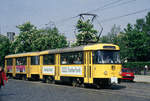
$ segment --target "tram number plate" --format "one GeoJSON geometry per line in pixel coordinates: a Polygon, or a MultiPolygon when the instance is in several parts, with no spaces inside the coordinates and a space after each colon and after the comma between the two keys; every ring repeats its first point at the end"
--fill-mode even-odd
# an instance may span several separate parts
{"type": "Polygon", "coordinates": [[[111,77],[111,83],[116,83],[117,85],[118,81],[118,78],[116,77],[111,77]]]}

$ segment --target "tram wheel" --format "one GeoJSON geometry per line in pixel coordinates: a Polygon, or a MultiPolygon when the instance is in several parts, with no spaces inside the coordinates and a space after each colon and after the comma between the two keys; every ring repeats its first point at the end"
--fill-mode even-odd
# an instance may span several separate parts
{"type": "Polygon", "coordinates": [[[87,88],[88,85],[83,83],[79,85],[81,86],[79,87],[83,88],[87,88]]]}
{"type": "Polygon", "coordinates": [[[26,80],[28,79],[24,76],[22,76],[22,80],[26,80]]]}
{"type": "Polygon", "coordinates": [[[77,87],[77,81],[73,80],[72,85],[73,87],[77,87]]]}
{"type": "Polygon", "coordinates": [[[47,78],[45,78],[45,83],[50,83],[50,80],[47,78]]]}
{"type": "Polygon", "coordinates": [[[98,84],[96,84],[96,88],[99,89],[102,87],[98,84]]]}
{"type": "Polygon", "coordinates": [[[54,84],[56,83],[55,80],[52,80],[51,83],[54,84]]]}

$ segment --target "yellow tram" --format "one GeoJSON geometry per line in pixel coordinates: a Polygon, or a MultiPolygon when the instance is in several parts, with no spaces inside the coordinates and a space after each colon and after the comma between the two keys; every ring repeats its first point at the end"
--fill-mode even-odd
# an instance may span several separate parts
{"type": "Polygon", "coordinates": [[[17,76],[24,79],[27,78],[38,78],[44,81],[45,82],[53,83],[56,81],[64,81],[69,82],[73,84],[73,86],[82,86],[85,84],[93,84],[99,86],[110,85],[114,83],[119,83],[121,78],[121,64],[119,54],[119,50],[120,50],[119,46],[112,44],[92,44],[94,45],[78,46],[80,47],[69,48],[55,49],[38,52],[32,52],[20,54],[15,54],[6,56],[5,59],[5,69],[8,75],[10,76],[17,77],[17,76]],[[22,63],[21,65],[17,66],[17,61],[21,61],[22,63]]]}
{"type": "Polygon", "coordinates": [[[5,71],[6,71],[8,76],[11,77],[26,79],[27,78],[31,78],[31,75],[35,76],[34,77],[38,75],[38,77],[41,71],[40,70],[40,65],[39,52],[30,52],[28,53],[13,54],[11,55],[5,56],[5,71]]]}

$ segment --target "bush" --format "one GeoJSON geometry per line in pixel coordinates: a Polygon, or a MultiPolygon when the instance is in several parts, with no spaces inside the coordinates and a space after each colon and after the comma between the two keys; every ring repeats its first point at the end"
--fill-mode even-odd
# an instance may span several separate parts
{"type": "Polygon", "coordinates": [[[128,63],[123,63],[123,67],[125,68],[129,68],[136,74],[137,74],[141,75],[142,73],[140,72],[144,71],[144,68],[146,64],[148,66],[148,70],[150,70],[150,62],[126,62],[128,63]]]}

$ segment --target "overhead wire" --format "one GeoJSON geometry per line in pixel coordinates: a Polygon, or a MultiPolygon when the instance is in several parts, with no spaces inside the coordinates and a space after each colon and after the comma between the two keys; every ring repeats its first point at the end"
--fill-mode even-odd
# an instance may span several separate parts
{"type": "MultiPolygon", "coordinates": [[[[124,2],[120,2],[125,0],[123,0],[116,0],[112,2],[107,4],[102,7],[100,7],[96,9],[89,11],[86,13],[95,12],[99,10],[103,10],[110,9],[110,8],[119,6],[124,5],[135,1],[137,0],[129,0],[124,2]],[[114,5],[115,4],[116,4],[118,5],[114,5]],[[118,3],[119,3],[120,4],[118,4],[118,3]],[[112,6],[111,7],[111,5],[112,5],[112,6]]],[[[111,20],[112,19],[112,21],[115,17],[109,19],[105,19],[100,22],[98,19],[97,20],[96,18],[97,22],[102,29],[100,33],[101,33],[102,33],[103,29],[101,22],[104,22],[107,20],[111,20]]],[[[71,17],[70,17],[66,19],[60,20],[59,23],[62,23],[75,18],[79,16],[79,15],[71,17]]],[[[118,16],[121,17],[128,16],[131,14],[125,14],[127,15],[118,16]]],[[[118,18],[117,16],[116,19],[118,18]]],[[[135,11],[135,13],[136,13],[136,12],[135,11]]],[[[137,11],[137,13],[138,13],[138,12],[137,11]]],[[[134,14],[134,13],[133,12],[133,14],[134,14]]],[[[100,34],[100,35],[101,35],[102,34],[100,34]]]]}
{"type": "MultiPolygon", "coordinates": [[[[121,2],[119,1],[119,5],[117,1],[119,0],[116,1],[115,1],[112,3],[110,3],[109,6],[105,6],[105,4],[102,8],[98,8],[94,10],[90,10],[94,12],[101,10],[101,11],[104,10],[102,11],[106,10],[116,7],[127,4],[131,3],[135,1],[138,1],[136,0],[130,0],[123,2],[121,2]],[[110,5],[111,4],[112,4],[112,6],[110,5]],[[118,4],[116,5],[113,4],[118,4]]],[[[103,19],[102,15],[101,16],[103,19]]],[[[120,0],[122,1],[124,0],[120,0]]],[[[89,10],[88,12],[90,12],[89,10]]]]}
{"type": "Polygon", "coordinates": [[[122,2],[116,5],[104,8],[100,9],[101,10],[105,10],[116,7],[120,6],[131,3],[136,1],[138,0],[127,0],[129,1],[122,2]]]}
{"type": "Polygon", "coordinates": [[[97,23],[98,23],[101,28],[101,29],[97,38],[97,42],[98,42],[101,35],[103,31],[103,27],[98,19],[96,18],[97,23]]]}
{"type": "Polygon", "coordinates": [[[73,19],[79,16],[77,15],[78,16],[69,17],[65,19],[60,20],[55,22],[54,21],[49,21],[48,23],[39,25],[39,27],[43,26],[44,25],[49,25],[51,23],[49,22],[54,22],[52,23],[56,26],[57,25],[65,22],[73,19]]]}
{"type": "MultiPolygon", "coordinates": [[[[79,16],[78,14],[77,16],[73,16],[65,19],[63,19],[57,22],[64,22],[70,20],[79,16]]],[[[115,0],[115,1],[107,4],[102,7],[106,7],[110,5],[118,2],[123,1],[124,0],[115,0]]],[[[87,13],[90,12],[89,10],[87,13]]],[[[90,10],[93,11],[95,10],[90,10]]],[[[98,8],[97,7],[97,9],[98,9],[98,8]]]]}
{"type": "Polygon", "coordinates": [[[105,6],[99,7],[93,10],[87,11],[87,13],[94,12],[104,8],[117,3],[122,1],[124,0],[116,0],[112,2],[104,5],[105,6]]]}
{"type": "Polygon", "coordinates": [[[106,22],[118,19],[120,19],[120,18],[132,15],[140,13],[147,11],[149,11],[150,9],[150,8],[148,8],[134,12],[126,14],[119,16],[106,19],[105,19],[100,22],[106,22]]]}
{"type": "MultiPolygon", "coordinates": [[[[56,23],[60,23],[59,24],[73,19],[79,16],[78,14],[77,16],[73,16],[65,19],[59,20],[61,21],[56,21],[56,23]]],[[[105,6],[106,7],[119,2],[124,1],[122,0],[116,0],[114,1],[103,6],[102,7],[103,10],[105,6]]],[[[97,9],[86,12],[88,13],[92,11],[96,11],[96,10],[100,9],[100,7],[98,8],[97,9]]]]}
{"type": "MultiPolygon", "coordinates": [[[[95,12],[99,10],[106,10],[112,8],[112,7],[117,7],[118,6],[124,5],[138,0],[128,0],[129,1],[121,2],[121,1],[124,1],[124,0],[116,0],[107,4],[106,4],[103,6],[96,9],[89,11],[86,13],[95,12]],[[119,3],[120,4],[114,5],[114,4],[119,3]],[[114,5],[114,6],[111,6],[111,5],[114,5]],[[120,2],[121,2],[121,3],[120,2]],[[109,7],[110,6],[110,7],[109,7]]],[[[57,24],[65,23],[64,22],[71,20],[78,17],[79,15],[76,16],[70,17],[69,18],[63,19],[59,21],[56,21],[57,24]]]]}
{"type": "Polygon", "coordinates": [[[57,21],[55,22],[58,23],[62,23],[73,19],[78,17],[78,15],[76,16],[68,17],[68,18],[57,21]]]}
{"type": "MultiPolygon", "coordinates": [[[[88,13],[92,11],[96,11],[100,9],[100,8],[103,9],[107,9],[104,7],[109,7],[109,6],[122,1],[124,0],[116,0],[114,1],[109,3],[105,5],[94,10],[93,10],[86,12],[88,13]]],[[[59,25],[60,24],[73,19],[78,17],[79,15],[75,16],[69,17],[68,18],[60,20],[55,22],[55,24],[59,25]]],[[[49,25],[47,24],[49,23],[45,24],[44,25],[49,25]]],[[[41,26],[42,26],[42,25],[38,25],[41,26]]],[[[134,1],[135,1],[136,0],[134,0],[134,1]]]]}
{"type": "MultiPolygon", "coordinates": [[[[132,2],[136,1],[138,0],[130,0],[123,2],[121,2],[125,0],[116,0],[114,1],[113,1],[104,5],[105,6],[99,7],[93,10],[87,11],[87,13],[94,12],[101,10],[105,10],[115,7],[123,5],[128,4],[132,2]],[[116,4],[118,5],[115,5],[116,4]]],[[[97,20],[99,19],[96,19],[98,24],[102,27],[101,23],[104,22],[112,21],[113,20],[120,19],[120,18],[132,15],[144,12],[149,10],[150,8],[146,9],[145,9],[131,13],[119,16],[106,19],[99,21],[97,20]]],[[[55,24],[59,25],[60,24],[73,19],[78,17],[80,15],[76,15],[76,16],[69,17],[65,19],[60,20],[55,22],[55,24]]]]}

